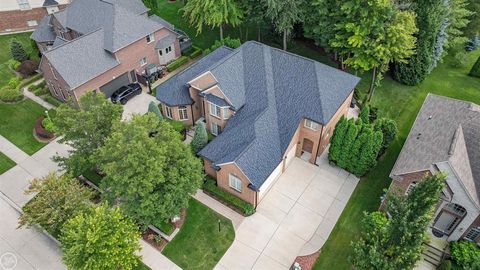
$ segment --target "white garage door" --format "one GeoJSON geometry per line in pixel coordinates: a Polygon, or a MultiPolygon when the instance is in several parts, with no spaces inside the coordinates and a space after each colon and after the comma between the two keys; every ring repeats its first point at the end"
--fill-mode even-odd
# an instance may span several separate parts
{"type": "Polygon", "coordinates": [[[286,168],[289,165],[295,156],[297,147],[296,143],[293,148],[287,153],[286,162],[286,168]]]}

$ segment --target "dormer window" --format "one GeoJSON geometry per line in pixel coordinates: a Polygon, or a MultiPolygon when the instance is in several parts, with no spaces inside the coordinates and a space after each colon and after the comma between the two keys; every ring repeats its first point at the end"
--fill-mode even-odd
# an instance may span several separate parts
{"type": "Polygon", "coordinates": [[[154,41],[155,39],[154,38],[154,34],[153,33],[146,36],[147,43],[150,43],[154,41]]]}
{"type": "Polygon", "coordinates": [[[308,128],[313,130],[317,130],[318,124],[315,122],[308,119],[305,119],[305,123],[304,126],[308,128]]]}

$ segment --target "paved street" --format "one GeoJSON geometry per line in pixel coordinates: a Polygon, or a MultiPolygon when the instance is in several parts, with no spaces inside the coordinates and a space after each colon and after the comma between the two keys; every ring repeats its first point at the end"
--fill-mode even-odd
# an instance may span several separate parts
{"type": "Polygon", "coordinates": [[[327,156],[325,153],[319,160],[319,166],[312,165],[298,158],[294,159],[285,172],[280,177],[266,196],[260,203],[255,214],[244,219],[236,231],[235,241],[217,265],[216,269],[289,269],[297,256],[311,254],[319,250],[325,242],[339,217],[358,182],[358,178],[341,169],[328,164],[327,156]]]}
{"type": "Polygon", "coordinates": [[[42,270],[46,269],[51,270],[62,269],[66,269],[61,260],[61,252],[55,242],[47,236],[33,228],[31,229],[16,229],[18,225],[17,221],[20,214],[11,206],[5,200],[1,195],[0,198],[0,212],[2,217],[0,224],[0,269],[17,270],[24,270],[35,269],[42,270]]]}

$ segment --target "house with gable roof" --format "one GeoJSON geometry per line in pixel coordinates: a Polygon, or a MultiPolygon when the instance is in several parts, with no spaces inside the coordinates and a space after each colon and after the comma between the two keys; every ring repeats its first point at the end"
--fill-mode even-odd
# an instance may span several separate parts
{"type": "Polygon", "coordinates": [[[455,241],[461,239],[480,243],[480,106],[473,103],[432,94],[428,94],[421,108],[392,170],[390,176],[393,180],[388,192],[397,192],[408,194],[425,175],[431,175],[441,172],[448,174],[444,190],[439,194],[440,200],[429,229],[434,236],[449,241],[455,241]]]}
{"type": "Polygon", "coordinates": [[[323,153],[328,144],[335,125],[342,115],[346,115],[351,102],[353,91],[360,79],[350,74],[309,59],[253,41],[248,41],[235,50],[225,47],[219,48],[157,87],[156,91],[157,97],[161,104],[162,112],[167,118],[182,121],[187,125],[192,125],[199,121],[204,121],[209,132],[217,137],[198,153],[204,160],[205,172],[216,179],[219,187],[256,206],[294,158],[301,157],[308,162],[315,164],[318,156],[323,153]]]}
{"type": "Polygon", "coordinates": [[[148,16],[149,9],[139,0],[74,0],[68,7],[63,10],[45,16],[31,37],[37,44],[42,54],[40,69],[53,96],[63,101],[72,98],[76,100],[87,91],[101,91],[108,97],[116,90],[122,86],[137,81],[138,75],[144,73],[146,68],[152,64],[156,66],[165,65],[181,55],[179,36],[172,25],[157,16],[148,16]]]}

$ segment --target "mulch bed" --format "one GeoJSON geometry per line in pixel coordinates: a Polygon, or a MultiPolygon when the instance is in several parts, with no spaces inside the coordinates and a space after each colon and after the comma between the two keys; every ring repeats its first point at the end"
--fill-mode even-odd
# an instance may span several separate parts
{"type": "Polygon", "coordinates": [[[142,234],[142,238],[152,246],[157,249],[157,250],[162,251],[165,246],[167,245],[168,241],[159,236],[159,235],[152,230],[148,228],[142,234]],[[160,240],[157,241],[156,238],[160,240]]]}
{"type": "Polygon", "coordinates": [[[181,228],[181,227],[183,224],[185,220],[186,216],[186,209],[182,209],[180,213],[180,219],[175,222],[172,223],[174,224],[176,228],[181,228]]]}
{"type": "Polygon", "coordinates": [[[320,254],[320,251],[318,251],[314,253],[306,256],[298,256],[295,260],[296,263],[297,261],[300,265],[302,270],[311,270],[320,254]]]}

